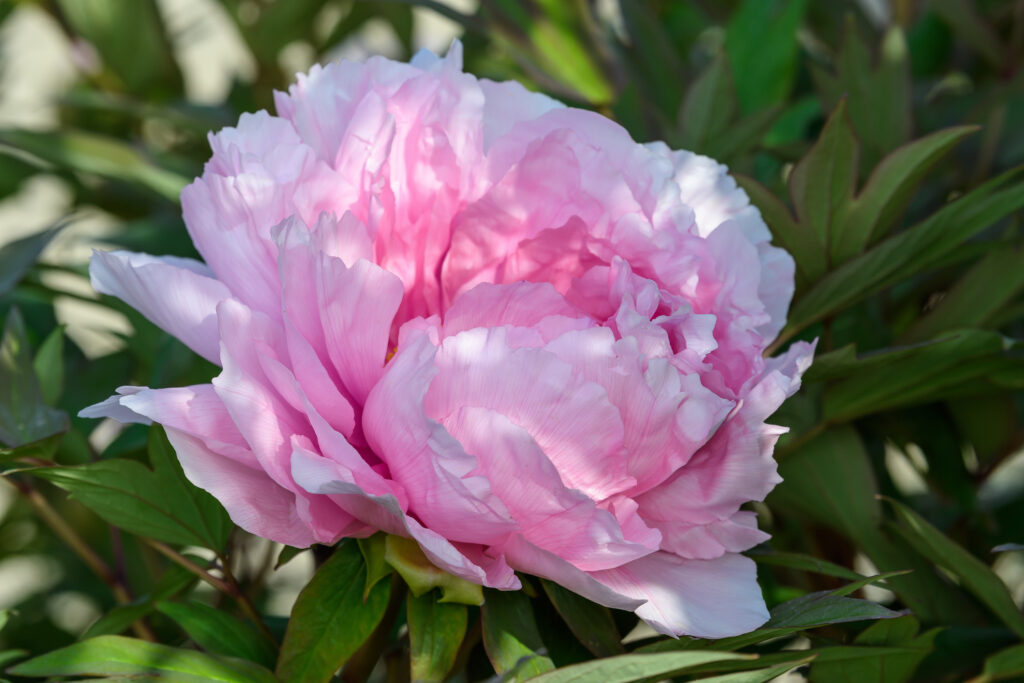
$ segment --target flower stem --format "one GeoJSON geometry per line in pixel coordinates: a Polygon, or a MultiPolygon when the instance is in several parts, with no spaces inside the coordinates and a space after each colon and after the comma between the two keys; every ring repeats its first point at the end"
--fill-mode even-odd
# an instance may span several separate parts
{"type": "MultiPolygon", "coordinates": [[[[127,588],[117,575],[103,560],[77,533],[50,504],[48,500],[37,490],[27,483],[10,478],[9,480],[33,508],[40,519],[109,587],[117,603],[121,605],[132,603],[132,596],[127,588]]],[[[138,637],[146,641],[156,642],[155,633],[140,619],[132,623],[133,630],[138,637]]]]}
{"type": "Polygon", "coordinates": [[[230,596],[235,600],[239,607],[269,641],[276,644],[276,640],[252,604],[241,590],[227,566],[227,562],[222,559],[221,568],[225,575],[225,579],[218,578],[188,558],[162,542],[147,538],[143,538],[145,543],[169,559],[192,573],[219,591],[230,596]]]}

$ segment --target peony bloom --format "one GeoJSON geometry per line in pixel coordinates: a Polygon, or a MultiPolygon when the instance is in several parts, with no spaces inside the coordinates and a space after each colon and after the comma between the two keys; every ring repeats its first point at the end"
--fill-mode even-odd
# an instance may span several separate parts
{"type": "Polygon", "coordinates": [[[223,370],[209,385],[160,389],[126,387],[82,415],[162,423],[189,479],[219,498],[239,527],[298,548],[382,531],[413,539],[436,566],[472,582],[508,591],[521,587],[514,570],[548,578],[599,603],[633,611],[662,633],[722,637],[752,630],[768,618],[752,561],[738,554],[767,538],[743,503],[762,499],[779,480],[771,450],[781,430],[764,422],[797,387],[813,348],[798,342],[781,358],[764,360],[762,352],[782,327],[793,288],[793,261],[774,246],[761,216],[718,163],[662,144],[638,145],[614,122],[509,84],[480,80],[462,72],[458,42],[444,59],[422,52],[409,64],[380,59],[316,67],[276,99],[277,117],[261,111],[210,137],[214,156],[182,196],[186,225],[204,262],[121,252],[96,253],[91,269],[95,289],[121,298],[223,370]]]}

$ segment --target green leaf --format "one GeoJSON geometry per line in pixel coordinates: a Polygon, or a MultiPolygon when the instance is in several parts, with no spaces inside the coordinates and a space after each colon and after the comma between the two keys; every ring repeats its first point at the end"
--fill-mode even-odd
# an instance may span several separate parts
{"type": "Polygon", "coordinates": [[[222,610],[194,601],[184,603],[162,602],[157,605],[157,610],[177,623],[198,646],[210,653],[248,660],[272,669],[276,659],[275,645],[262,636],[251,624],[240,620],[222,610]]]}
{"type": "Polygon", "coordinates": [[[713,662],[744,659],[757,659],[751,655],[742,655],[718,651],[695,651],[691,652],[675,652],[630,654],[595,660],[561,668],[530,679],[532,683],[585,683],[591,681],[600,681],[604,683],[630,683],[651,678],[657,680],[684,673],[688,669],[713,662]]]}
{"type": "Polygon", "coordinates": [[[811,63],[810,70],[821,94],[825,108],[834,106],[843,96],[849,100],[849,115],[854,129],[862,142],[866,167],[871,167],[885,154],[907,140],[910,134],[911,114],[909,52],[902,30],[897,26],[890,27],[884,36],[876,57],[861,38],[854,18],[849,14],[840,50],[835,59],[835,77],[811,63]]]}
{"type": "Polygon", "coordinates": [[[109,523],[136,534],[175,544],[200,545],[216,550],[223,548],[232,527],[227,515],[213,497],[191,484],[185,477],[162,431],[154,426],[150,431],[149,451],[153,470],[134,460],[112,459],[75,467],[56,467],[27,470],[33,475],[47,480],[68,491],[72,497],[91,509],[109,523]]]}
{"type": "Polygon", "coordinates": [[[957,386],[966,379],[987,374],[990,370],[990,359],[1002,357],[1009,347],[1005,338],[997,333],[980,330],[963,330],[935,343],[875,356],[872,363],[863,363],[856,374],[835,384],[826,390],[823,400],[823,418],[835,422],[848,421],[864,415],[935,399],[947,388],[957,386]]]}
{"type": "MultiPolygon", "coordinates": [[[[134,622],[152,612],[159,601],[171,598],[194,585],[199,578],[188,570],[176,564],[170,564],[149,595],[140,597],[130,604],[114,607],[90,626],[82,636],[82,640],[102,635],[119,635],[128,629],[134,622]]],[[[201,562],[203,559],[186,554],[189,559],[201,562]]]]}
{"type": "Polygon", "coordinates": [[[407,600],[407,613],[412,681],[417,682],[443,681],[454,665],[456,657],[465,635],[468,619],[468,611],[465,605],[439,602],[439,591],[432,591],[422,596],[408,595],[407,600]]]}
{"type": "Polygon", "coordinates": [[[98,52],[103,62],[119,78],[121,89],[134,94],[168,97],[182,93],[183,82],[157,3],[152,0],[138,0],[126,3],[119,0],[58,0],[63,17],[73,31],[87,40],[98,52]]]}
{"type": "Polygon", "coordinates": [[[64,340],[64,325],[58,325],[44,341],[37,351],[33,364],[34,369],[38,379],[43,400],[48,405],[55,405],[63,392],[64,382],[64,364],[63,360],[64,340]]]}
{"type": "Polygon", "coordinates": [[[186,177],[157,165],[141,152],[117,139],[86,132],[65,130],[61,132],[48,131],[44,133],[22,130],[0,130],[0,145],[7,145],[23,151],[58,167],[78,172],[88,173],[145,187],[173,202],[177,202],[181,191],[189,181],[186,177]]]}
{"type": "Polygon", "coordinates": [[[889,230],[906,207],[925,174],[963,138],[979,129],[975,126],[961,126],[942,130],[902,146],[887,156],[876,166],[862,189],[846,210],[831,242],[831,254],[834,262],[841,263],[861,252],[867,245],[877,240],[889,230]]]}
{"type": "Polygon", "coordinates": [[[943,295],[941,301],[927,314],[914,323],[901,337],[902,342],[915,342],[927,339],[952,329],[985,325],[1003,307],[1015,299],[1024,289],[1024,248],[1018,244],[995,249],[979,261],[943,295]]]}
{"type": "Polygon", "coordinates": [[[797,279],[801,289],[821,278],[827,270],[824,242],[811,225],[795,219],[787,206],[766,188],[751,178],[737,174],[735,178],[739,186],[746,192],[754,206],[760,211],[772,234],[774,242],[785,249],[793,256],[797,270],[797,279]]]}
{"type": "MultiPolygon", "coordinates": [[[[435,588],[440,588],[443,594],[442,601],[473,605],[480,605],[483,601],[482,587],[443,571],[431,563],[415,541],[389,534],[385,536],[384,556],[388,564],[402,576],[412,593],[417,596],[423,595],[435,588]]],[[[375,566],[373,571],[380,572],[379,568],[375,566]]]]}
{"type": "Polygon", "coordinates": [[[779,470],[784,482],[774,490],[768,500],[770,506],[802,512],[810,518],[839,530],[854,539],[863,528],[876,528],[881,520],[881,509],[875,497],[877,486],[868,458],[858,433],[850,427],[840,427],[825,432],[802,446],[799,451],[781,459],[779,470]]]}
{"type": "Polygon", "coordinates": [[[356,540],[364,559],[367,568],[366,583],[364,590],[364,599],[378,582],[390,575],[393,571],[386,558],[386,533],[377,533],[367,538],[356,540]]]}
{"type": "Polygon", "coordinates": [[[1003,47],[997,33],[978,15],[974,7],[974,3],[967,0],[931,0],[930,5],[931,9],[944,19],[955,33],[990,62],[994,67],[1001,67],[1003,63],[1003,47]]]}
{"type": "Polygon", "coordinates": [[[521,591],[510,592],[486,589],[484,593],[485,599],[482,609],[482,625],[484,646],[489,659],[496,672],[504,675],[503,680],[522,681],[555,669],[552,660],[547,655],[538,631],[529,598],[521,591]]]}
{"type": "Polygon", "coordinates": [[[904,683],[909,680],[920,663],[934,648],[934,640],[942,629],[934,629],[910,642],[898,647],[839,647],[823,648],[817,651],[817,656],[811,666],[809,678],[811,683],[904,683]]]}
{"type": "Polygon", "coordinates": [[[298,555],[309,550],[309,548],[297,548],[285,545],[281,550],[275,563],[274,568],[275,571],[289,562],[298,555]]]}
{"type": "Polygon", "coordinates": [[[894,500],[885,498],[896,514],[899,521],[895,528],[912,547],[932,562],[944,568],[959,578],[963,586],[983,603],[1018,635],[1024,637],[1024,615],[1016,606],[1005,584],[991,569],[963,548],[952,541],[910,508],[894,500]]]}
{"type": "Polygon", "coordinates": [[[730,125],[735,113],[736,105],[731,72],[727,57],[722,51],[695,80],[687,91],[678,115],[678,122],[682,130],[681,147],[702,153],[706,152],[706,144],[721,135],[730,125]]]}
{"type": "Polygon", "coordinates": [[[1009,214],[1024,207],[1024,183],[1010,184],[1021,176],[1024,169],[1014,169],[986,183],[947,205],[920,223],[880,243],[868,251],[843,264],[823,278],[795,302],[790,312],[788,331],[800,330],[847,307],[874,292],[927,270],[943,257],[960,248],[964,242],[1009,214]]]}
{"type": "Polygon", "coordinates": [[[118,636],[99,636],[37,657],[10,668],[9,672],[17,676],[38,677],[85,675],[93,676],[127,674],[132,675],[149,675],[178,683],[201,683],[211,681],[226,683],[273,683],[277,680],[269,671],[247,661],[219,657],[118,636]]]}
{"type": "Polygon", "coordinates": [[[971,682],[973,683],[986,683],[1017,678],[1024,675],[1024,644],[1019,644],[1002,650],[986,659],[981,676],[971,682]]]}
{"type": "MultiPolygon", "coordinates": [[[[15,307],[8,314],[0,344],[0,444],[12,447],[23,446],[65,431],[69,428],[68,417],[64,412],[51,408],[44,403],[39,383],[33,368],[32,359],[21,314],[15,307]]],[[[0,454],[0,458],[21,457],[9,451],[6,457],[0,454]]]]}
{"type": "Polygon", "coordinates": [[[855,581],[866,578],[856,572],[846,568],[812,556],[799,553],[771,551],[772,552],[748,552],[747,555],[757,563],[788,568],[842,578],[855,581]]]}
{"type": "Polygon", "coordinates": [[[829,118],[817,140],[808,152],[794,167],[789,178],[789,188],[798,220],[812,227],[823,244],[829,245],[833,237],[833,223],[846,211],[854,193],[857,174],[858,146],[846,114],[846,100],[841,100],[829,118]]]}
{"type": "Polygon", "coordinates": [[[736,672],[714,676],[707,678],[693,679],[706,683],[766,683],[772,681],[795,668],[813,661],[813,656],[804,658],[763,669],[736,672]]]}
{"type": "MultiPolygon", "coordinates": [[[[668,116],[673,115],[679,107],[682,91],[684,65],[677,50],[669,38],[661,21],[655,16],[649,3],[638,0],[619,0],[619,6],[625,27],[630,37],[632,50],[636,56],[638,75],[646,86],[646,96],[668,116]]],[[[686,149],[696,149],[690,145],[686,149]]]]}
{"type": "MultiPolygon", "coordinates": [[[[770,619],[763,628],[768,629],[796,628],[805,629],[824,625],[876,619],[891,619],[902,615],[874,602],[846,597],[839,591],[822,591],[808,594],[783,603],[772,610],[770,619]]],[[[897,573],[868,577],[875,582],[897,573]]]]}
{"type": "Polygon", "coordinates": [[[0,295],[4,294],[13,288],[29,270],[49,243],[68,223],[62,222],[50,228],[7,243],[0,250],[0,295]]]}
{"type": "Polygon", "coordinates": [[[362,594],[366,579],[366,567],[357,545],[350,542],[340,545],[301,592],[293,608],[281,650],[276,672],[281,680],[297,683],[321,683],[328,681],[373,632],[383,617],[391,588],[390,579],[378,583],[364,602],[362,594]]]}
{"type": "Polygon", "coordinates": [[[737,94],[743,112],[748,113],[764,107],[784,102],[791,90],[796,77],[798,51],[797,32],[808,6],[807,0],[743,0],[731,15],[726,28],[726,48],[736,78],[737,94]]]}
{"type": "Polygon", "coordinates": [[[50,436],[12,448],[0,447],[0,463],[29,458],[33,458],[47,460],[52,459],[65,436],[66,433],[57,433],[50,436]]]}
{"type": "Polygon", "coordinates": [[[541,579],[541,584],[554,607],[573,633],[586,648],[597,657],[613,656],[624,652],[620,635],[611,614],[607,608],[585,599],[555,583],[541,579]]]}

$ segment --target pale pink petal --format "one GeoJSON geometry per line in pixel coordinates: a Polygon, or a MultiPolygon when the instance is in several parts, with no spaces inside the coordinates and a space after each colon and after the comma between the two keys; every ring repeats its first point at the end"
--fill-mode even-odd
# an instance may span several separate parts
{"type": "Polygon", "coordinates": [[[292,465],[295,479],[312,493],[328,495],[338,504],[369,525],[390,533],[415,539],[432,563],[450,573],[475,583],[513,591],[520,587],[519,580],[508,570],[492,565],[489,571],[460,552],[446,537],[419,523],[407,514],[393,495],[370,495],[357,486],[340,465],[302,448],[296,448],[293,454],[292,465]]]}
{"type": "Polygon", "coordinates": [[[439,421],[466,405],[488,408],[505,416],[526,430],[554,465],[566,486],[578,489],[596,501],[633,486],[635,480],[628,474],[622,452],[623,426],[622,419],[602,387],[575,374],[572,367],[553,354],[540,349],[509,347],[506,328],[478,328],[444,339],[434,361],[438,371],[425,398],[426,414],[439,421]]]}
{"type": "Polygon", "coordinates": [[[567,488],[561,483],[558,472],[526,430],[499,413],[482,408],[463,407],[442,421],[443,425],[479,463],[478,472],[486,477],[519,526],[519,533],[533,544],[555,554],[585,571],[615,567],[657,550],[660,536],[656,531],[647,546],[627,541],[616,519],[611,513],[597,507],[592,500],[579,491],[567,488]]]}
{"type": "Polygon", "coordinates": [[[338,258],[321,256],[314,273],[317,285],[317,300],[328,354],[342,382],[357,403],[364,402],[370,390],[384,372],[384,361],[388,353],[393,319],[402,299],[402,283],[396,276],[365,260],[359,260],[350,269],[338,258]]]}
{"type": "Polygon", "coordinates": [[[389,363],[387,372],[368,397],[363,416],[363,427],[368,443],[389,468],[391,476],[408,491],[411,512],[429,528],[438,531],[450,540],[474,543],[492,543],[515,529],[503,504],[493,493],[487,478],[474,473],[478,464],[443,427],[424,413],[424,398],[436,370],[432,362],[436,351],[426,336],[420,335],[403,347],[389,363]]]}
{"type": "Polygon", "coordinates": [[[688,560],[661,551],[618,568],[592,573],[593,577],[618,593],[647,602],[635,610],[637,615],[659,632],[670,636],[687,635],[708,638],[721,638],[746,633],[764,624],[769,616],[756,577],[756,564],[751,560],[739,554],[728,554],[713,560],[688,560]]]}
{"type": "Polygon", "coordinates": [[[222,283],[210,276],[209,270],[201,264],[192,260],[172,257],[155,257],[144,254],[122,251],[107,252],[94,251],[90,267],[90,275],[93,287],[100,292],[118,297],[140,312],[152,322],[181,341],[211,362],[219,364],[219,345],[216,317],[216,304],[231,295],[222,283]]]}

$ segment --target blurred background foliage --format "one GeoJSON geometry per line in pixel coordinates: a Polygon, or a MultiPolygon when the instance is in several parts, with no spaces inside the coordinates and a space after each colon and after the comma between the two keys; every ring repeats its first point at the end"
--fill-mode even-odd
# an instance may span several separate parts
{"type": "MultiPolygon", "coordinates": [[[[774,419],[792,428],[775,450],[785,482],[756,510],[772,542],[753,551],[770,607],[785,603],[758,637],[709,643],[689,640],[661,642],[638,630],[626,648],[683,652],[700,647],[760,653],[761,676],[713,680],[765,681],[791,670],[788,680],[879,682],[1024,680],[1024,400],[1024,234],[1024,0],[467,0],[369,1],[335,0],[0,0],[0,319],[6,320],[0,354],[0,663],[66,646],[85,636],[125,633],[254,659],[266,658],[265,639],[279,637],[295,595],[313,571],[313,553],[302,553],[275,572],[279,548],[234,531],[217,505],[181,480],[159,434],[74,417],[120,384],[171,386],[207,381],[216,370],[122,304],[90,292],[86,261],[91,246],[193,256],[176,197],[208,157],[206,131],[233,124],[241,112],[272,107],[272,93],[314,62],[379,53],[404,60],[422,45],[442,52],[454,35],[464,40],[467,72],[513,80],[616,119],[639,141],[655,140],[705,153],[727,163],[797,263],[797,294],[777,351],[793,339],[819,338],[818,356],[801,392],[774,419]],[[858,617],[896,616],[876,610],[819,620],[787,621],[794,606],[851,592],[907,614],[867,625],[858,617]],[[221,649],[193,626],[253,610],[265,615],[269,636],[234,622],[255,649],[221,649]],[[877,586],[855,582],[864,576],[902,571],[877,586]],[[127,491],[154,508],[140,513],[122,500],[127,491]],[[197,580],[196,569],[221,582],[221,591],[197,580]]],[[[617,651],[636,620],[618,613],[608,623],[616,638],[588,640],[556,589],[547,586],[526,604],[530,637],[517,645],[561,665],[617,651]],[[566,637],[562,617],[584,645],[566,637]]],[[[485,654],[475,607],[456,671],[470,681],[505,672],[493,641],[485,654]]],[[[385,674],[399,681],[417,644],[396,630],[387,648],[385,674]]],[[[485,610],[522,609],[495,598],[485,610]]],[[[686,681],[717,669],[677,674],[686,681]]]]}

